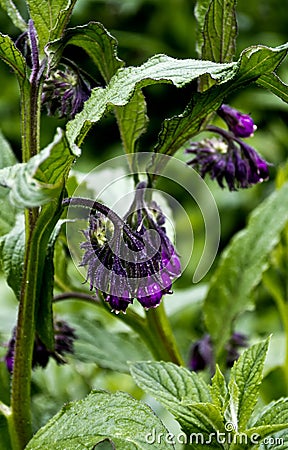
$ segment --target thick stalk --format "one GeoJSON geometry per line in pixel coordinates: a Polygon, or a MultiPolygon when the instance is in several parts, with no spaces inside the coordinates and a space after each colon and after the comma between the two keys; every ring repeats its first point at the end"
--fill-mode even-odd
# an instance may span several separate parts
{"type": "Polygon", "coordinates": [[[159,359],[166,361],[170,361],[176,364],[183,366],[184,362],[180,353],[169,321],[165,310],[163,302],[156,308],[152,308],[146,311],[147,325],[147,331],[150,335],[150,339],[153,343],[153,349],[151,348],[155,356],[159,359]]]}
{"type": "MultiPolygon", "coordinates": [[[[30,397],[31,391],[31,371],[35,332],[35,309],[37,294],[37,288],[39,264],[39,239],[37,235],[38,208],[25,209],[25,249],[23,273],[19,302],[14,360],[11,395],[11,406],[12,414],[10,420],[11,442],[14,450],[23,450],[32,436],[31,403],[30,397]]],[[[38,57],[33,24],[30,20],[29,25],[33,67],[29,83],[26,79],[21,90],[22,94],[21,101],[22,153],[22,162],[28,162],[30,158],[39,152],[40,92],[40,78],[38,57]]]]}
{"type": "Polygon", "coordinates": [[[13,434],[11,438],[13,450],[22,450],[32,437],[32,428],[30,398],[31,371],[35,332],[35,314],[36,288],[38,265],[37,250],[33,236],[32,223],[26,229],[26,235],[27,239],[24,265],[23,280],[21,290],[18,314],[16,340],[12,384],[11,402],[13,429],[13,434]]]}

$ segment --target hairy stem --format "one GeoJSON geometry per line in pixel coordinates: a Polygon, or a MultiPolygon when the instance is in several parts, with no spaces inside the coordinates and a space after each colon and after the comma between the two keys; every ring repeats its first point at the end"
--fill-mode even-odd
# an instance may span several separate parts
{"type": "Polygon", "coordinates": [[[156,358],[161,360],[174,362],[176,364],[183,366],[184,362],[180,353],[169,321],[165,310],[163,302],[156,308],[152,308],[147,311],[146,310],[147,326],[148,324],[147,331],[152,338],[153,345],[155,348],[151,348],[156,358]]]}
{"type": "MultiPolygon", "coordinates": [[[[11,442],[14,450],[23,450],[32,436],[31,401],[31,371],[35,332],[35,309],[37,296],[39,264],[40,257],[39,252],[39,240],[37,228],[37,222],[39,214],[38,208],[25,209],[25,251],[23,273],[19,302],[12,383],[11,394],[11,406],[12,414],[10,421],[11,442]]],[[[21,98],[22,154],[22,161],[26,162],[39,152],[40,106],[40,80],[41,74],[38,57],[36,32],[32,21],[29,21],[28,32],[32,55],[32,70],[29,82],[25,80],[21,90],[22,94],[21,98]]]]}

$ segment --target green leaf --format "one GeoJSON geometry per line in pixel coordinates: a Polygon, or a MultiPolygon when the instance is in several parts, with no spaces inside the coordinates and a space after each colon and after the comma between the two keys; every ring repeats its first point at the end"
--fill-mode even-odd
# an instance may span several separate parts
{"type": "Polygon", "coordinates": [[[195,17],[197,22],[197,38],[196,47],[198,54],[199,58],[203,57],[202,56],[202,48],[204,41],[203,32],[205,21],[206,14],[209,9],[210,3],[214,0],[198,0],[195,7],[194,12],[195,17]]]}
{"type": "Polygon", "coordinates": [[[0,238],[0,257],[2,268],[6,277],[8,285],[12,288],[17,298],[19,298],[21,286],[24,254],[25,250],[25,236],[24,215],[21,213],[16,216],[16,221],[14,227],[6,234],[0,238]]]}
{"type": "Polygon", "coordinates": [[[287,53],[287,44],[283,46],[272,48],[261,46],[249,47],[242,52],[236,65],[231,67],[229,76],[227,73],[226,79],[217,80],[219,85],[214,86],[203,93],[194,93],[190,102],[182,114],[165,120],[162,125],[157,144],[154,151],[158,153],[163,153],[171,156],[185,144],[190,139],[200,131],[208,116],[220,107],[226,96],[237,90],[246,86],[255,80],[263,74],[271,72],[276,68],[287,53]]]}
{"type": "MultiPolygon", "coordinates": [[[[269,437],[267,436],[272,436],[276,433],[283,430],[287,430],[288,429],[288,425],[287,423],[284,423],[280,424],[275,424],[256,427],[251,428],[244,433],[248,436],[248,438],[254,437],[254,440],[257,436],[257,441],[259,442],[265,438],[269,437]]],[[[274,445],[272,448],[274,449],[274,445]]],[[[282,446],[281,449],[283,448],[282,446]]]]}
{"type": "Polygon", "coordinates": [[[101,23],[95,22],[90,22],[89,24],[69,29],[67,29],[63,37],[55,42],[51,43],[47,48],[47,52],[49,59],[50,66],[56,66],[64,50],[67,45],[74,45],[83,48],[97,66],[107,84],[111,78],[119,68],[123,66],[124,63],[117,57],[117,41],[104,27],[101,23]]]}
{"type": "Polygon", "coordinates": [[[224,376],[220,370],[219,366],[217,364],[215,374],[211,381],[212,381],[210,390],[213,403],[220,411],[224,412],[224,408],[227,400],[227,396],[228,392],[226,382],[224,376]]]}
{"type": "Polygon", "coordinates": [[[42,248],[41,256],[42,256],[40,264],[42,265],[42,279],[39,283],[40,289],[37,296],[36,319],[36,331],[42,342],[45,344],[46,348],[52,351],[54,350],[54,326],[52,304],[53,300],[54,282],[54,247],[64,221],[59,221],[62,211],[61,202],[62,195],[59,202],[51,202],[43,207],[42,207],[39,219],[40,221],[40,226],[44,232],[41,242],[42,248]],[[42,224],[43,220],[45,223],[44,227],[42,224]]]}
{"type": "Polygon", "coordinates": [[[0,414],[0,449],[3,450],[12,450],[11,444],[9,436],[9,430],[7,421],[5,417],[0,414]]]}
{"type": "Polygon", "coordinates": [[[150,394],[167,408],[174,415],[184,428],[191,428],[191,423],[195,429],[206,430],[204,426],[201,429],[199,420],[197,414],[192,412],[191,405],[202,403],[209,403],[213,407],[210,401],[209,388],[202,378],[194,372],[191,372],[187,369],[168,362],[139,362],[131,365],[131,373],[136,382],[144,391],[150,394]]]}
{"type": "MultiPolygon", "coordinates": [[[[110,439],[116,448],[128,450],[151,450],[151,444],[148,440],[148,433],[154,432],[156,437],[160,435],[166,436],[169,432],[148,406],[134,399],[126,393],[119,392],[114,394],[95,390],[84,399],[68,404],[42,428],[36,434],[29,443],[25,450],[65,450],[69,448],[75,450],[89,449],[106,439],[110,439]]],[[[163,438],[156,448],[160,450],[171,449],[175,447],[163,438]]]]}
{"type": "Polygon", "coordinates": [[[133,67],[121,68],[112,78],[109,84],[106,88],[96,88],[92,90],[90,98],[85,103],[83,110],[71,121],[67,124],[67,136],[71,145],[75,144],[80,144],[91,127],[93,123],[99,121],[105,112],[115,106],[125,106],[132,97],[135,90],[150,85],[160,83],[168,83],[173,84],[177,87],[181,87],[205,73],[209,73],[213,79],[219,79],[223,80],[232,76],[235,63],[225,64],[217,64],[212,62],[189,59],[183,60],[179,60],[163,55],[155,55],[142,65],[138,67],[133,67]]]}
{"type": "Polygon", "coordinates": [[[121,372],[128,373],[129,369],[127,363],[129,361],[135,361],[153,359],[150,353],[146,348],[140,339],[130,333],[122,333],[111,330],[110,331],[100,323],[82,318],[81,322],[73,325],[76,330],[77,339],[74,345],[74,357],[78,360],[97,364],[100,367],[121,372]]]}
{"type": "Polygon", "coordinates": [[[221,106],[227,91],[223,90],[223,86],[216,86],[211,88],[203,93],[197,93],[193,94],[192,99],[183,113],[170,119],[165,119],[162,125],[161,131],[158,138],[158,141],[154,149],[155,153],[161,153],[172,156],[174,154],[190,139],[200,131],[203,124],[207,117],[221,106]]]}
{"type": "Polygon", "coordinates": [[[0,58],[10,66],[16,73],[20,79],[25,79],[26,73],[26,61],[21,53],[16,47],[14,43],[10,37],[1,33],[0,34],[0,58]]]}
{"type": "Polygon", "coordinates": [[[40,53],[43,53],[45,45],[52,41],[61,37],[66,26],[69,20],[76,1],[77,0],[26,0],[28,5],[31,19],[34,21],[34,25],[37,31],[40,53]]]}
{"type": "Polygon", "coordinates": [[[12,21],[14,25],[22,31],[24,32],[27,31],[27,25],[25,21],[22,17],[20,13],[15,5],[12,0],[0,0],[0,4],[1,6],[6,12],[12,21]]]}
{"type": "Polygon", "coordinates": [[[263,369],[266,356],[268,349],[269,341],[268,339],[262,343],[256,344],[244,351],[232,368],[228,388],[231,396],[229,405],[228,406],[227,414],[234,426],[234,429],[241,432],[246,430],[247,424],[251,416],[258,399],[260,386],[263,376],[263,369]]]}
{"type": "MultiPolygon", "coordinates": [[[[237,29],[236,14],[236,0],[223,0],[221,1],[211,1],[207,8],[201,32],[202,32],[202,36],[201,59],[208,60],[221,63],[232,61],[235,53],[237,29]]],[[[209,88],[215,82],[207,75],[200,78],[200,91],[202,92],[209,88]]]]}
{"type": "Polygon", "coordinates": [[[282,398],[274,401],[267,405],[265,407],[256,417],[253,422],[253,427],[257,427],[267,425],[286,424],[288,429],[288,398],[282,398]]]}
{"type": "Polygon", "coordinates": [[[273,439],[268,439],[268,442],[264,443],[261,444],[259,448],[261,450],[288,450],[287,430],[283,431],[273,435],[273,439]]]}
{"type": "Polygon", "coordinates": [[[257,82],[260,86],[265,88],[269,90],[285,102],[288,103],[288,85],[283,82],[275,73],[270,73],[268,74],[264,74],[260,77],[258,78],[257,82]]]}
{"type": "Polygon", "coordinates": [[[9,197],[12,204],[18,207],[34,207],[48,202],[59,195],[63,187],[64,180],[67,176],[75,157],[71,153],[63,131],[59,130],[53,142],[38,154],[30,159],[27,163],[18,164],[0,170],[0,185],[10,188],[9,197]]]}
{"type": "Polygon", "coordinates": [[[146,113],[146,103],[145,98],[143,94],[140,90],[136,90],[133,96],[128,104],[124,106],[115,108],[116,115],[119,129],[124,149],[127,154],[136,152],[136,143],[139,138],[146,130],[148,119],[146,113]]]}
{"type": "Polygon", "coordinates": [[[189,412],[185,418],[184,417],[179,420],[181,426],[185,432],[189,435],[196,432],[199,433],[201,432],[206,442],[211,436],[212,438],[212,444],[216,448],[223,448],[223,446],[218,442],[211,435],[213,434],[216,438],[216,432],[225,433],[225,430],[223,418],[218,408],[214,405],[210,403],[194,403],[188,406],[189,412]]]}
{"type": "MultiPolygon", "coordinates": [[[[15,222],[16,210],[9,202],[8,197],[9,192],[5,187],[0,187],[0,236],[1,236],[9,232],[14,225],[15,222]]],[[[0,156],[0,169],[9,166],[16,164],[17,162],[16,158],[8,142],[4,137],[0,129],[0,149],[1,147],[0,156]]]]}
{"type": "Polygon", "coordinates": [[[267,267],[269,255],[280,239],[281,233],[288,221],[288,210],[287,206],[288,184],[284,184],[282,188],[276,191],[257,207],[251,215],[246,228],[233,237],[228,247],[223,253],[217,268],[211,280],[204,306],[205,320],[207,327],[215,345],[216,355],[220,355],[231,334],[232,323],[238,314],[246,310],[250,302],[251,293],[261,280],[262,274],[267,267]]]}
{"type": "Polygon", "coordinates": [[[194,95],[191,102],[182,115],[164,122],[162,131],[160,135],[160,141],[155,151],[172,155],[189,139],[199,131],[203,122],[208,114],[220,106],[225,96],[255,80],[264,73],[268,73],[275,70],[287,53],[288,44],[274,48],[262,46],[249,47],[242,52],[237,63],[218,64],[210,61],[195,60],[191,59],[179,60],[163,55],[155,55],[142,65],[138,67],[132,67],[122,68],[114,75],[106,88],[96,88],[92,90],[91,97],[86,101],[83,109],[67,126],[67,136],[71,146],[75,144],[80,145],[93,124],[100,120],[105,112],[115,106],[125,106],[133,96],[135,89],[140,89],[148,85],[162,83],[172,83],[178,88],[205,74],[209,74],[222,87],[214,90],[208,90],[202,97],[198,92],[194,95]]]}
{"type": "Polygon", "coordinates": [[[232,61],[235,53],[237,32],[236,11],[236,0],[223,0],[219,1],[211,1],[206,14],[203,29],[203,41],[201,58],[223,63],[232,61]]]}

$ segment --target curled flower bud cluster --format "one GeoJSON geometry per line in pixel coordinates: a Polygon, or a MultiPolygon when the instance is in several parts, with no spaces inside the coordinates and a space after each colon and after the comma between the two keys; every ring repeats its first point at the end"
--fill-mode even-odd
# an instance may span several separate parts
{"type": "Polygon", "coordinates": [[[48,115],[52,116],[56,115],[60,118],[66,117],[72,119],[83,107],[84,102],[89,98],[91,92],[91,88],[89,83],[82,74],[78,68],[62,64],[61,63],[60,67],[50,72],[43,85],[42,104],[46,107],[48,115]]]}
{"type": "MultiPolygon", "coordinates": [[[[90,289],[95,289],[102,293],[104,300],[110,304],[111,309],[117,313],[121,311],[125,312],[128,307],[136,298],[145,309],[158,307],[164,294],[171,293],[172,281],[181,274],[180,260],[173,245],[167,235],[164,226],[165,219],[160,209],[156,207],[154,202],[149,206],[144,200],[145,184],[141,182],[136,190],[134,202],[124,222],[119,217],[119,224],[113,212],[114,229],[110,239],[103,239],[103,224],[109,222],[109,218],[105,217],[100,213],[90,216],[88,229],[83,232],[86,239],[81,245],[85,252],[81,262],[81,266],[87,266],[87,278],[90,282],[90,289]]],[[[109,227],[106,235],[111,234],[109,227]]]]}
{"type": "Polygon", "coordinates": [[[227,105],[222,105],[218,113],[226,122],[230,131],[224,130],[215,126],[207,126],[207,130],[217,134],[218,138],[205,139],[199,142],[192,142],[190,146],[186,151],[196,156],[187,163],[197,169],[203,178],[208,173],[212,179],[216,179],[222,189],[226,183],[230,191],[236,190],[239,188],[247,188],[253,185],[264,181],[269,178],[268,164],[256,151],[240,138],[246,138],[252,136],[256,128],[252,119],[249,115],[243,114],[227,105]]]}
{"type": "MultiPolygon", "coordinates": [[[[65,364],[66,362],[64,358],[65,354],[74,353],[73,344],[74,340],[76,339],[75,330],[71,327],[63,320],[58,320],[54,322],[54,351],[48,350],[38,336],[35,337],[32,361],[32,367],[33,369],[39,366],[45,368],[48,363],[50,358],[52,358],[59,364],[65,364]]],[[[13,372],[16,335],[16,327],[13,331],[12,337],[8,344],[8,350],[4,358],[8,370],[11,374],[13,372]]]]}
{"type": "MultiPolygon", "coordinates": [[[[194,371],[200,371],[208,368],[213,371],[215,362],[214,361],[213,347],[211,338],[209,334],[206,334],[203,338],[195,342],[192,346],[190,351],[189,368],[194,371]]],[[[240,355],[238,349],[240,348],[247,347],[247,336],[243,334],[238,332],[234,332],[227,343],[226,348],[226,367],[231,368],[240,355]]]]}

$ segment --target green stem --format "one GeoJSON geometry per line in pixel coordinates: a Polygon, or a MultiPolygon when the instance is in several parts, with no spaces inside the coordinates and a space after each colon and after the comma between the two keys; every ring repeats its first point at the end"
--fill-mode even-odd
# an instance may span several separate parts
{"type": "Polygon", "coordinates": [[[156,308],[152,308],[146,311],[147,325],[147,330],[152,338],[153,346],[152,350],[155,357],[162,360],[166,361],[170,361],[176,364],[184,366],[184,362],[180,353],[169,321],[165,310],[163,302],[156,308]]]}
{"type": "Polygon", "coordinates": [[[32,437],[32,426],[30,400],[31,371],[35,332],[35,310],[37,281],[38,265],[38,257],[36,241],[33,235],[32,215],[29,210],[25,217],[28,222],[28,226],[26,226],[26,246],[23,275],[18,314],[14,364],[12,381],[11,402],[13,429],[14,432],[11,437],[13,450],[22,450],[32,437]]]}
{"type": "MultiPolygon", "coordinates": [[[[31,372],[35,333],[35,310],[37,295],[37,287],[40,255],[39,250],[39,228],[37,229],[37,223],[39,212],[38,208],[25,209],[25,251],[22,281],[19,302],[13,371],[11,393],[11,406],[12,414],[9,421],[10,436],[13,450],[23,450],[32,436],[31,399],[31,372]]],[[[40,106],[40,99],[41,93],[38,66],[36,62],[31,74],[30,82],[26,79],[21,87],[22,159],[24,163],[39,152],[40,106]]]]}
{"type": "MultiPolygon", "coordinates": [[[[126,314],[120,314],[116,316],[137,333],[142,339],[150,350],[156,361],[157,360],[170,361],[180,365],[184,365],[184,362],[177,347],[177,345],[168,318],[167,318],[163,303],[156,308],[152,308],[146,312],[146,318],[142,317],[134,311],[128,308],[126,314]]],[[[110,311],[108,304],[103,299],[103,305],[110,311]]]]}

